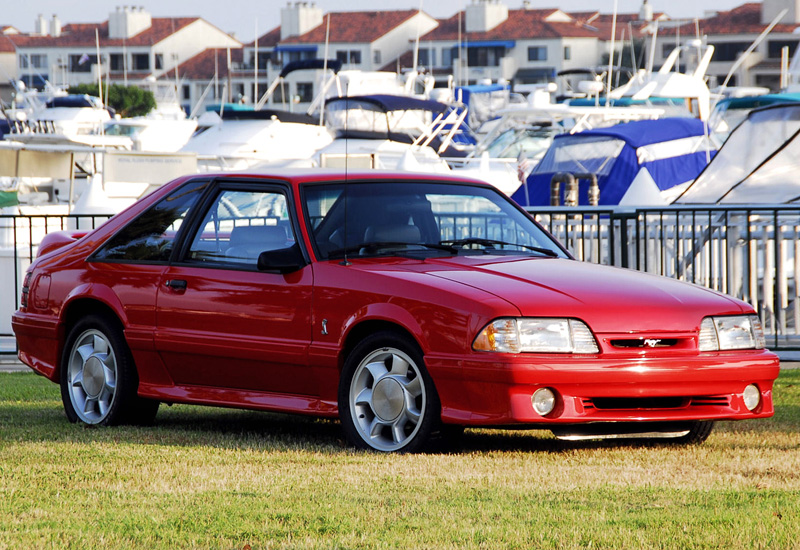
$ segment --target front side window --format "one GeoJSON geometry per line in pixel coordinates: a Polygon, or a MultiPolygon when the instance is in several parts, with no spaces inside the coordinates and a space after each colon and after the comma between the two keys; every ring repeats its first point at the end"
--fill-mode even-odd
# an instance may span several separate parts
{"type": "Polygon", "coordinates": [[[93,255],[92,260],[108,260],[149,263],[166,263],[170,258],[178,232],[190,210],[197,202],[208,185],[208,181],[193,181],[181,187],[137,217],[109,240],[93,255]]]}
{"type": "Polygon", "coordinates": [[[259,255],[263,252],[291,247],[295,242],[294,234],[289,218],[288,203],[284,194],[277,191],[224,190],[219,193],[203,220],[190,245],[186,261],[212,266],[217,265],[235,266],[255,269],[259,255]]]}
{"type": "Polygon", "coordinates": [[[308,185],[303,191],[304,207],[316,253],[320,260],[332,260],[344,257],[395,255],[451,256],[476,254],[521,255],[540,255],[550,257],[567,257],[558,245],[537,225],[496,189],[477,186],[419,182],[388,183],[382,184],[352,183],[346,184],[308,185]]]}

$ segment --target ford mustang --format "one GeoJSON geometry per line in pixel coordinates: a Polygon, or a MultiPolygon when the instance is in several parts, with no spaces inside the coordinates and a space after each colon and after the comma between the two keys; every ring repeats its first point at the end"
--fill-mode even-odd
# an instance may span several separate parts
{"type": "Polygon", "coordinates": [[[577,261],[525,211],[491,186],[462,178],[373,172],[364,174],[312,172],[192,175],[170,182],[91,232],[60,232],[46,235],[23,281],[21,306],[12,318],[21,361],[59,385],[68,420],[93,425],[153,422],[160,402],[215,405],[339,418],[346,438],[353,446],[384,452],[415,451],[466,427],[545,428],[564,438],[657,437],[690,444],[705,441],[715,421],[763,418],[773,415],[772,387],[779,371],[777,356],[767,351],[759,317],[749,304],[704,288],[661,277],[577,261]]]}

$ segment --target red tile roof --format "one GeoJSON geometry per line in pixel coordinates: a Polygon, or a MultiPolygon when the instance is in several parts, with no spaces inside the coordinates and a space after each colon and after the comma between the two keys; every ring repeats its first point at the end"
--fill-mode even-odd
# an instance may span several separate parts
{"type": "MultiPolygon", "coordinates": [[[[571,22],[549,22],[544,20],[556,11],[555,9],[541,10],[524,10],[509,10],[508,19],[494,28],[486,32],[478,32],[466,33],[465,28],[465,12],[460,12],[461,28],[460,38],[465,41],[504,40],[534,38],[585,37],[598,37],[597,31],[590,29],[575,20],[571,22]]],[[[439,21],[439,27],[422,37],[421,41],[436,40],[459,40],[459,13],[447,19],[439,21]]]]}
{"type": "MultiPolygon", "coordinates": [[[[181,78],[185,78],[191,80],[205,80],[213,77],[216,71],[217,77],[221,79],[228,77],[227,53],[227,49],[224,48],[208,49],[180,64],[179,69],[179,74],[181,78]]],[[[243,50],[238,48],[236,49],[231,49],[231,63],[241,63],[243,59],[243,50]]],[[[174,72],[170,71],[169,74],[174,77],[174,72]]],[[[235,71],[231,69],[231,75],[235,71]]]]}
{"type": "Polygon", "coordinates": [[[0,34],[0,52],[5,53],[13,53],[16,51],[15,44],[9,39],[7,35],[0,34]]]}
{"type": "Polygon", "coordinates": [[[297,43],[325,43],[328,25],[328,16],[330,16],[330,30],[329,41],[333,43],[345,43],[372,42],[378,39],[419,13],[418,10],[397,10],[391,11],[332,12],[324,16],[323,24],[300,36],[292,36],[280,42],[284,44],[297,43]]]}
{"type": "MultiPolygon", "coordinates": [[[[258,38],[258,44],[259,48],[274,47],[280,42],[281,30],[280,25],[267,33],[263,35],[258,38]]],[[[247,48],[255,47],[255,41],[245,45],[247,48]]]]}
{"type": "MultiPolygon", "coordinates": [[[[699,29],[701,34],[714,35],[737,34],[759,34],[769,25],[761,22],[761,3],[746,3],[731,10],[718,12],[715,16],[699,20],[699,29]]],[[[692,22],[677,28],[667,28],[659,29],[659,35],[675,35],[679,29],[681,36],[695,35],[695,24],[692,22]]],[[[772,29],[772,34],[781,33],[792,33],[798,24],[786,24],[782,23],[777,25],[772,29]]]]}
{"type": "MultiPolygon", "coordinates": [[[[81,23],[64,25],[60,36],[20,35],[11,35],[10,37],[17,46],[30,47],[95,47],[95,29],[99,30],[99,42],[101,47],[108,46],[122,46],[123,39],[109,39],[108,34],[108,21],[101,23],[81,23]]],[[[124,41],[127,47],[143,46],[150,46],[158,43],[180,30],[202,19],[195,17],[183,17],[181,18],[153,18],[151,27],[124,41]]]]}

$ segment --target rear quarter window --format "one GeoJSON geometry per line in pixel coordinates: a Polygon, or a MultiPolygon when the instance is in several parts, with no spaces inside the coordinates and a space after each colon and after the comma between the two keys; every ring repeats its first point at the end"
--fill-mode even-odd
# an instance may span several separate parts
{"type": "Polygon", "coordinates": [[[97,251],[91,259],[96,260],[109,260],[139,262],[167,262],[171,255],[177,234],[191,208],[196,204],[208,185],[208,181],[193,181],[178,189],[133,220],[116,234],[97,251]]]}

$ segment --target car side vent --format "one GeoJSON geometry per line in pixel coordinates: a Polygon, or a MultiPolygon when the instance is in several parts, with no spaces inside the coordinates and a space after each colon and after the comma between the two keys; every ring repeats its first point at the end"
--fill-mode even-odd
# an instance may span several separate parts
{"type": "Polygon", "coordinates": [[[693,397],[691,400],[691,406],[722,406],[727,407],[730,403],[729,396],[702,396],[700,397],[693,397]]]}
{"type": "Polygon", "coordinates": [[[634,349],[665,348],[674,346],[678,343],[678,339],[650,339],[640,338],[638,339],[619,339],[611,340],[611,345],[617,348],[634,349]]]}

